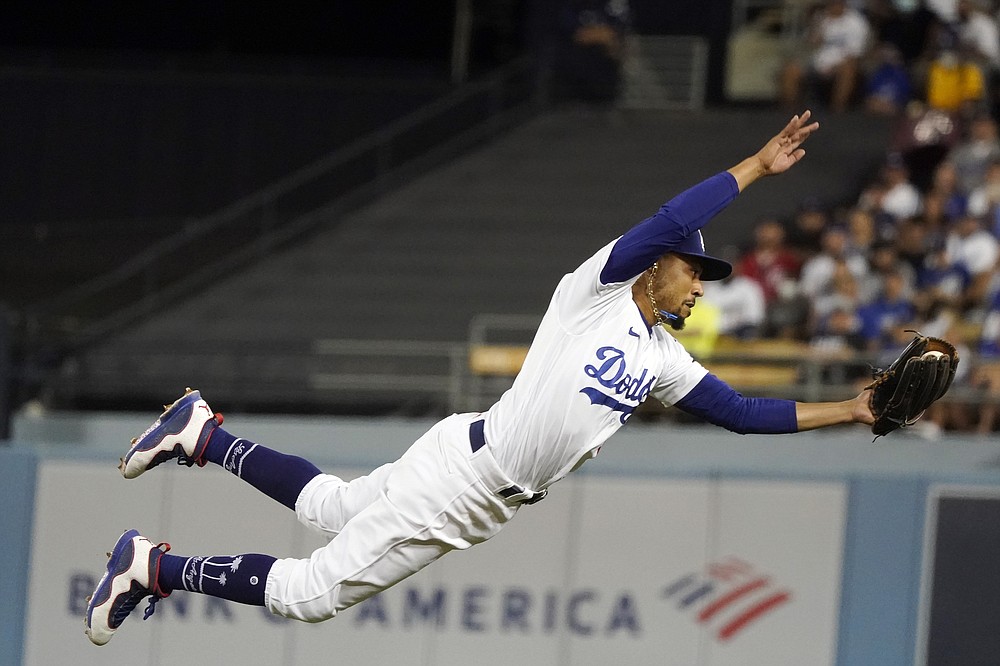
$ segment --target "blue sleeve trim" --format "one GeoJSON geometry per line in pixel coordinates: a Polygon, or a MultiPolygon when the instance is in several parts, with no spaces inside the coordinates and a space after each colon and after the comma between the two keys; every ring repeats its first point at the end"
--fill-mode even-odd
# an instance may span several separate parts
{"type": "Polygon", "coordinates": [[[713,374],[708,374],[686,395],[675,405],[683,411],[739,434],[774,434],[793,433],[798,431],[795,402],[790,400],[763,398],[746,398],[713,374]]]}
{"type": "Polygon", "coordinates": [[[727,172],[722,172],[686,190],[663,205],[656,214],[641,222],[627,232],[616,242],[600,275],[602,285],[625,281],[635,277],[651,266],[654,261],[704,225],[735,199],[739,192],[735,178],[727,172]]]}

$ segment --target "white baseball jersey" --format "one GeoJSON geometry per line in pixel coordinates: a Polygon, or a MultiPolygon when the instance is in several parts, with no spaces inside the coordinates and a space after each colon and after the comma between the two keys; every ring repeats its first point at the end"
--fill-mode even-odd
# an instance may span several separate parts
{"type": "Polygon", "coordinates": [[[650,394],[669,405],[684,397],[708,372],[661,326],[648,327],[630,293],[634,280],[603,285],[599,277],[616,241],[608,244],[559,283],[515,383],[485,415],[485,437],[500,467],[517,483],[536,490],[544,489],[595,455],[602,444],[623,425],[638,404],[650,394]]]}

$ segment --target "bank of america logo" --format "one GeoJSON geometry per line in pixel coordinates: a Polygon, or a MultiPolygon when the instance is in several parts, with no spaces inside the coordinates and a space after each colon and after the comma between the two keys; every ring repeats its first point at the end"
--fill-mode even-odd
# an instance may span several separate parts
{"type": "Polygon", "coordinates": [[[707,565],[704,572],[686,574],[664,587],[662,596],[675,602],[678,610],[689,613],[697,623],[711,627],[717,640],[728,641],[776,609],[792,601],[792,592],[774,581],[770,576],[762,574],[753,565],[733,556],[707,565]]]}

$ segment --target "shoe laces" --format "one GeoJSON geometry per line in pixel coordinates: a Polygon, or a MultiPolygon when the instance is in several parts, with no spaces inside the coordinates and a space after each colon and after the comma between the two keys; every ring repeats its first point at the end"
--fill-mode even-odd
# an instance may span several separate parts
{"type": "Polygon", "coordinates": [[[144,611],[143,618],[144,621],[148,619],[154,612],[155,608],[155,604],[162,598],[154,593],[150,598],[150,602],[144,611]]]}
{"type": "Polygon", "coordinates": [[[144,611],[143,620],[148,619],[153,613],[155,604],[161,597],[150,590],[146,588],[140,588],[130,595],[122,604],[112,618],[113,621],[112,626],[119,626],[132,611],[133,611],[140,601],[148,595],[150,596],[150,602],[144,611]]]}

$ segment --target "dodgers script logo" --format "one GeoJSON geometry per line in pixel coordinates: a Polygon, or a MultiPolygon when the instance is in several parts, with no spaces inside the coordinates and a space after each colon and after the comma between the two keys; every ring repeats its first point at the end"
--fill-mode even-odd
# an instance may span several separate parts
{"type": "Polygon", "coordinates": [[[596,353],[599,364],[588,364],[583,368],[586,375],[597,380],[600,385],[612,391],[615,395],[611,395],[593,387],[584,387],[580,392],[588,396],[592,404],[605,406],[614,411],[621,412],[620,420],[624,424],[636,407],[648,396],[656,376],[652,375],[647,379],[649,371],[644,368],[639,376],[629,374],[624,351],[612,346],[605,346],[598,349],[596,353]],[[625,404],[615,397],[619,395],[635,404],[625,404]]]}

